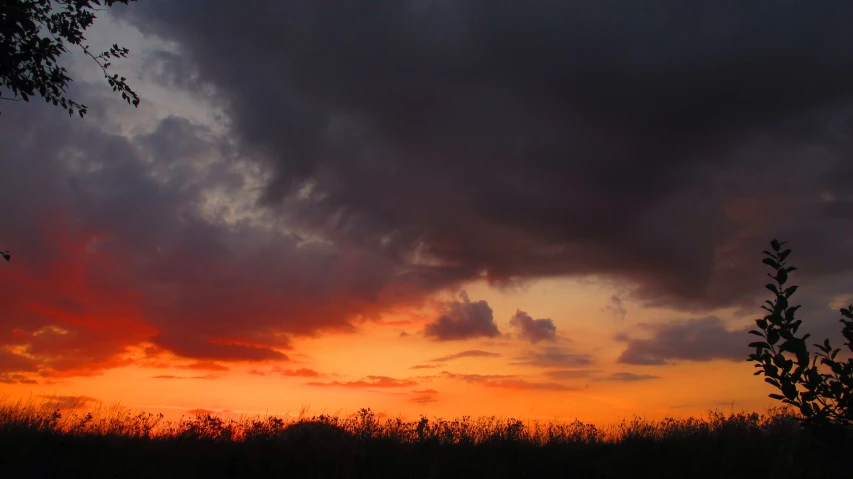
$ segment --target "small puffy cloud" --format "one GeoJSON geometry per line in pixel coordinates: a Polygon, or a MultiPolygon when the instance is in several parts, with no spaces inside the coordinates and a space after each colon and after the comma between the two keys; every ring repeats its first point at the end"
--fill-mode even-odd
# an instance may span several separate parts
{"type": "Polygon", "coordinates": [[[486,301],[471,301],[467,294],[463,292],[458,300],[449,302],[445,306],[445,313],[435,321],[425,326],[424,335],[439,341],[463,340],[481,337],[496,337],[501,334],[493,318],[493,311],[486,301]]]}
{"type": "Polygon", "coordinates": [[[457,359],[471,357],[500,357],[501,355],[497,353],[490,352],[478,350],[468,350],[458,353],[454,354],[432,359],[429,361],[434,362],[445,362],[457,359]]]}
{"type": "Polygon", "coordinates": [[[556,327],[551,319],[533,319],[530,315],[518,309],[510,321],[510,326],[516,329],[520,338],[529,341],[534,344],[540,341],[556,341],[556,327]]]}
{"type": "Polygon", "coordinates": [[[645,324],[640,327],[652,331],[652,337],[647,339],[632,339],[626,336],[619,337],[627,343],[627,347],[617,359],[618,363],[637,365],[664,365],[673,360],[704,361],[719,360],[744,361],[749,352],[746,346],[750,340],[747,334],[748,327],[734,330],[727,329],[721,319],[715,316],[708,316],[702,318],[658,324],[645,324]]]}

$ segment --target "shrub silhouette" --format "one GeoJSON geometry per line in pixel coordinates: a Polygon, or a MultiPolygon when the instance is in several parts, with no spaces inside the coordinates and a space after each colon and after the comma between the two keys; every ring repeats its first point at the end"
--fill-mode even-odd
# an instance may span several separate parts
{"type": "MultiPolygon", "coordinates": [[[[853,425],[853,357],[844,362],[836,360],[842,349],[833,349],[828,338],[821,344],[813,344],[820,350],[811,357],[806,342],[811,334],[797,335],[803,320],[794,318],[800,305],[791,306],[789,301],[799,286],[793,285],[786,286],[790,274],[798,268],[786,264],[791,253],[790,249],[781,250],[784,243],[774,240],[770,242],[772,251],[764,251],[763,263],[773,268],[774,273],[767,273],[774,280],[765,287],[775,295],[774,300],[767,300],[762,307],[768,314],[755,321],[759,329],[748,332],[763,339],[748,345],[757,351],[749,356],[749,360],[756,362],[756,375],[765,374],[765,381],[780,390],[781,394],[770,394],[769,396],[797,408],[802,415],[802,419],[808,426],[853,425]]],[[[843,327],[842,334],[848,341],[845,345],[853,353],[853,305],[841,309],[843,327]]]]}

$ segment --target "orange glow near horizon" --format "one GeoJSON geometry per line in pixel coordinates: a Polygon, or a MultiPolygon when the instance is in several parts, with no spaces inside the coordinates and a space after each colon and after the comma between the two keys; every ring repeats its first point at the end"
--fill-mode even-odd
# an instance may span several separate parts
{"type": "MultiPolygon", "coordinates": [[[[124,347],[122,354],[102,359],[98,370],[89,371],[83,366],[67,374],[38,379],[38,384],[0,384],[0,395],[8,401],[34,399],[38,401],[54,396],[84,396],[92,399],[85,407],[120,405],[138,411],[162,413],[171,421],[200,410],[232,415],[294,415],[307,408],[309,414],[329,413],[347,415],[365,407],[392,417],[415,419],[421,415],[445,418],[491,416],[567,421],[576,419],[603,425],[636,415],[648,418],[702,416],[712,409],[762,411],[770,405],[763,382],[753,377],[750,363],[729,361],[685,362],[660,366],[629,366],[615,363],[624,346],[612,337],[629,325],[660,319],[661,311],[636,309],[622,322],[601,311],[608,298],[604,287],[567,280],[546,280],[512,291],[499,291],[477,283],[465,287],[471,297],[487,299],[505,336],[463,341],[433,341],[421,334],[425,321],[416,313],[389,314],[380,321],[358,323],[357,332],[338,332],[294,339],[285,353],[289,361],[230,362],[221,360],[180,358],[144,342],[124,347]],[[506,324],[517,308],[535,311],[535,316],[552,318],[558,329],[557,343],[528,344],[515,339],[506,324]],[[530,351],[556,347],[593,358],[589,365],[569,367],[543,367],[517,363],[530,351]],[[652,379],[632,381],[606,380],[610,374],[627,372],[652,379]],[[465,351],[482,355],[446,359],[465,351]],[[569,371],[564,378],[554,379],[555,370],[569,371]]],[[[110,326],[110,320],[93,318],[84,324],[72,323],[89,329],[110,326]]]]}

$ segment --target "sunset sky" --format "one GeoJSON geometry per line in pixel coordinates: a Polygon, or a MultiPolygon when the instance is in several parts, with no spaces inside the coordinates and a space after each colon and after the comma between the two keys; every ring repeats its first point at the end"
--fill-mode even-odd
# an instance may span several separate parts
{"type": "Polygon", "coordinates": [[[12,261],[0,265],[0,396],[8,399],[83,396],[89,406],[116,404],[177,417],[195,409],[242,414],[310,411],[349,414],[363,407],[408,418],[497,415],[610,423],[635,414],[652,418],[703,414],[710,409],[764,411],[772,388],[751,374],[747,333],[767,296],[761,252],[773,237],[791,241],[804,329],[841,346],[837,308],[853,301],[853,31],[849,27],[853,5],[800,2],[690,2],[662,0],[644,6],[602,1],[419,0],[319,1],[142,0],[101,13],[87,39],[95,51],[117,42],[131,53],[111,66],[137,91],[143,102],[134,110],[112,92],[93,63],[80,54],[68,57],[72,98],[90,107],[84,120],[36,100],[0,104],[0,249],[11,249],[12,261]]]}

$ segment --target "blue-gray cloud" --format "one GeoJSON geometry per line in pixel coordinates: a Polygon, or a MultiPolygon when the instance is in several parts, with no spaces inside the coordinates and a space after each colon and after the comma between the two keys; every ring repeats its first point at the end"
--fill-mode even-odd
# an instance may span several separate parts
{"type": "Polygon", "coordinates": [[[520,338],[535,344],[541,341],[556,341],[556,327],[551,319],[533,319],[530,315],[523,311],[517,310],[510,321],[510,326],[516,329],[520,338]]]}
{"type": "Polygon", "coordinates": [[[446,312],[433,322],[426,325],[424,331],[426,337],[441,341],[462,340],[484,337],[495,337],[501,335],[493,318],[493,312],[486,301],[471,301],[467,294],[462,293],[459,299],[450,302],[445,306],[446,312]]]}

